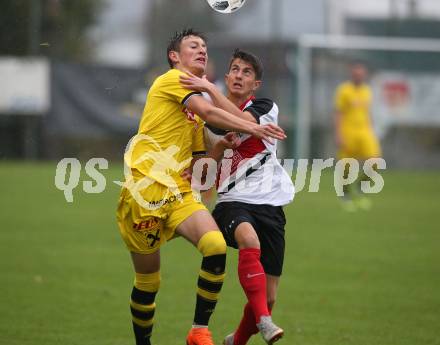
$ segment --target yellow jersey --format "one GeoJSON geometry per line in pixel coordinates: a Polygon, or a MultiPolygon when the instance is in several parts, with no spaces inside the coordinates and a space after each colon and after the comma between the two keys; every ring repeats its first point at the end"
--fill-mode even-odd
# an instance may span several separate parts
{"type": "Polygon", "coordinates": [[[372,93],[370,87],[364,83],[358,86],[349,81],[340,85],[336,91],[335,100],[335,109],[341,113],[340,124],[343,129],[365,129],[370,127],[370,119],[369,111],[372,99],[372,93]]]}
{"type": "MultiPolygon", "coordinates": [[[[203,121],[196,115],[187,109],[185,105],[187,100],[194,95],[200,96],[201,92],[195,92],[180,86],[179,76],[184,73],[176,69],[172,69],[156,79],[148,92],[145,106],[137,135],[132,139],[130,148],[125,155],[125,161],[131,169],[135,182],[145,177],[154,181],[151,186],[157,185],[159,190],[168,189],[182,193],[191,192],[190,182],[181,178],[181,173],[190,166],[193,153],[200,153],[205,151],[203,136],[203,121]]],[[[141,192],[147,198],[149,197],[141,192]]]]}

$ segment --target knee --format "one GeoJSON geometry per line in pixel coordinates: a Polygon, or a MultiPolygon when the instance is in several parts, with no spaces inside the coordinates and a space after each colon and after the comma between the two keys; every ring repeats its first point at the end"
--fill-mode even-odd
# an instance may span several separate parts
{"type": "Polygon", "coordinates": [[[253,238],[248,240],[243,241],[240,243],[238,243],[240,249],[249,248],[253,248],[260,249],[260,243],[258,239],[253,238]]]}
{"type": "Polygon", "coordinates": [[[245,234],[240,234],[240,236],[237,236],[236,239],[239,249],[251,248],[255,248],[260,249],[260,242],[258,237],[256,233],[254,232],[249,232],[245,234]]]}
{"type": "Polygon", "coordinates": [[[159,290],[161,278],[160,277],[160,272],[155,272],[153,273],[146,274],[136,273],[135,275],[134,286],[138,289],[142,291],[149,292],[156,292],[159,290]]]}
{"type": "Polygon", "coordinates": [[[226,243],[220,231],[209,231],[202,236],[199,241],[197,245],[198,250],[202,253],[203,256],[211,256],[215,255],[226,254],[226,243]]]}

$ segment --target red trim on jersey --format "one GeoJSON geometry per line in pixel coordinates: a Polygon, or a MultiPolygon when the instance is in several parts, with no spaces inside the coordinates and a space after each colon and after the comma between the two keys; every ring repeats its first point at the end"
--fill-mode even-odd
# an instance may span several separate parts
{"type": "MultiPolygon", "coordinates": [[[[254,157],[259,153],[263,152],[266,148],[266,147],[262,140],[254,137],[250,136],[240,144],[240,146],[233,150],[233,154],[231,158],[227,158],[231,160],[231,170],[229,176],[221,176],[222,169],[221,164],[217,172],[216,186],[218,190],[218,188],[223,181],[231,175],[235,173],[240,166],[245,163],[245,161],[250,159],[254,157]]],[[[239,108],[243,111],[247,104],[251,101],[257,99],[253,96],[250,96],[245,102],[241,104],[239,108]]]]}
{"type": "MultiPolygon", "coordinates": [[[[236,171],[239,163],[248,158],[253,158],[257,154],[264,151],[266,148],[262,140],[251,136],[243,141],[237,149],[233,151],[234,153],[232,158],[233,162],[231,172],[231,174],[236,171]]],[[[243,110],[248,103],[256,99],[254,96],[250,96],[240,107],[240,110],[243,110]]]]}
{"type": "MultiPolygon", "coordinates": [[[[237,154],[241,156],[242,160],[248,158],[252,158],[257,154],[263,152],[266,148],[266,147],[262,141],[262,140],[252,136],[251,136],[245,140],[238,146],[236,150],[234,150],[234,156],[237,154]]],[[[235,171],[234,169],[233,172],[235,171]]]]}
{"type": "MultiPolygon", "coordinates": [[[[267,148],[261,140],[251,136],[240,144],[240,145],[237,149],[233,150],[233,153],[232,157],[226,159],[230,160],[231,167],[228,176],[222,176],[223,174],[222,163],[217,172],[216,186],[217,190],[221,184],[222,184],[224,180],[228,178],[236,172],[239,167],[246,163],[246,161],[254,157],[259,153],[263,152],[267,148]]],[[[222,162],[223,164],[225,157],[222,162]]]]}
{"type": "Polygon", "coordinates": [[[252,100],[252,101],[256,99],[255,96],[251,96],[247,99],[246,100],[246,101],[240,105],[239,109],[242,111],[243,111],[245,107],[248,103],[248,102],[252,100]]]}

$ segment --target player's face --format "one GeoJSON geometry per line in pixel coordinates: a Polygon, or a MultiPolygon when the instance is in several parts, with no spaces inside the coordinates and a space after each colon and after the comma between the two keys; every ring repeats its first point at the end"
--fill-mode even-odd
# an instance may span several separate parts
{"type": "Polygon", "coordinates": [[[366,68],[362,65],[356,65],[351,68],[351,75],[352,81],[356,84],[361,84],[365,82],[367,76],[367,72],[366,68]]]}
{"type": "Polygon", "coordinates": [[[199,76],[203,75],[206,68],[207,63],[208,59],[207,48],[205,41],[201,38],[196,36],[186,36],[182,41],[180,47],[180,52],[176,52],[177,57],[178,59],[179,67],[192,73],[199,76]]]}
{"type": "Polygon", "coordinates": [[[251,64],[238,58],[234,60],[233,59],[230,69],[228,73],[225,77],[225,83],[229,93],[235,97],[246,98],[250,96],[257,90],[261,83],[261,81],[256,79],[256,75],[254,70],[251,64]]]}

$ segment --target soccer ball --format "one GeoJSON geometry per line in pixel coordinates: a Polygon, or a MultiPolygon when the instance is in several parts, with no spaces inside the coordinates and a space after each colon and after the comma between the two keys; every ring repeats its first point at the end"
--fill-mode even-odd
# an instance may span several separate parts
{"type": "Polygon", "coordinates": [[[246,0],[207,0],[210,6],[216,11],[222,13],[230,13],[234,12],[239,9],[243,6],[246,0]]]}

